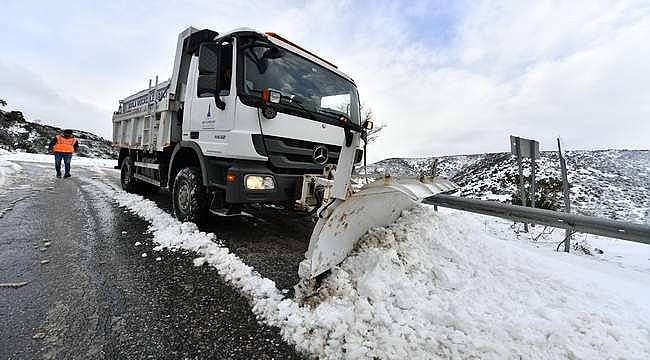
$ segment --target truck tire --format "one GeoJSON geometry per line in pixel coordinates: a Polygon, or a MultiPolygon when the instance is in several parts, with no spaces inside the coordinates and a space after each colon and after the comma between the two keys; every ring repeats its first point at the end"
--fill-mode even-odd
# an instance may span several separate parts
{"type": "Polygon", "coordinates": [[[135,171],[135,166],[131,161],[130,157],[125,157],[122,162],[121,171],[121,176],[120,176],[122,188],[125,191],[131,193],[135,193],[143,195],[151,195],[157,193],[160,187],[136,179],[134,175],[135,171]]]}
{"type": "Polygon", "coordinates": [[[208,210],[207,193],[202,181],[201,173],[199,169],[195,167],[186,167],[181,169],[175,177],[172,194],[174,213],[177,219],[184,222],[192,222],[198,224],[204,223],[207,218],[208,210]]]}
{"type": "Polygon", "coordinates": [[[131,161],[130,157],[125,157],[122,162],[120,179],[121,181],[121,185],[123,190],[129,193],[135,193],[137,190],[137,181],[134,176],[134,166],[131,161]]]}

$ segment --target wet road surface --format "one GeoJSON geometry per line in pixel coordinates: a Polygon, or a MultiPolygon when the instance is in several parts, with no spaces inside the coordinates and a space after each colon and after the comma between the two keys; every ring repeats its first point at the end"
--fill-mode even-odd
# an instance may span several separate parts
{"type": "MultiPolygon", "coordinates": [[[[28,283],[18,288],[0,287],[0,359],[272,359],[301,358],[281,339],[278,329],[258,323],[246,300],[223,282],[212,267],[193,267],[194,254],[168,251],[154,252],[147,222],[117,206],[83,179],[91,178],[117,184],[117,172],[106,169],[77,169],[69,179],[54,179],[49,165],[21,163],[23,170],[0,193],[0,283],[28,283]]],[[[231,250],[264,276],[274,280],[280,289],[289,289],[297,280],[297,268],[306,248],[313,224],[310,219],[297,219],[294,215],[263,207],[253,212],[254,217],[214,218],[202,230],[215,233],[231,250]]],[[[169,193],[163,191],[148,197],[169,212],[169,193]]]]}

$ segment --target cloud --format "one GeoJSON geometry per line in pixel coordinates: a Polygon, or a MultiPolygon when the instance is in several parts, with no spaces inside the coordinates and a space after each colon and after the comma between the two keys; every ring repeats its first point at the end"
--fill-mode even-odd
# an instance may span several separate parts
{"type": "Polygon", "coordinates": [[[632,3],[618,3],[614,6],[603,2],[574,3],[570,4],[540,1],[533,5],[523,2],[480,2],[471,7],[458,25],[454,41],[445,48],[430,48],[417,41],[393,41],[394,47],[388,47],[366,54],[373,60],[355,69],[360,84],[379,118],[388,122],[389,130],[371,148],[377,159],[390,156],[416,156],[508,150],[507,136],[511,133],[539,139],[545,149],[553,149],[556,136],[561,135],[571,148],[647,148],[650,126],[647,101],[650,95],[650,84],[647,80],[647,64],[650,59],[649,47],[643,39],[650,36],[648,8],[632,3]]]}
{"type": "Polygon", "coordinates": [[[42,79],[35,74],[24,68],[17,66],[8,66],[0,63],[0,96],[6,99],[8,103],[7,108],[22,111],[29,121],[39,120],[45,123],[60,127],[89,130],[95,133],[106,136],[112,133],[111,110],[98,107],[81,101],[71,96],[62,95],[53,89],[42,79]]]}
{"type": "Polygon", "coordinates": [[[388,124],[382,136],[370,146],[370,160],[393,156],[423,156],[508,150],[509,133],[539,139],[543,147],[553,149],[556,135],[562,135],[570,148],[648,148],[650,82],[648,78],[650,6],[638,1],[586,1],[564,2],[539,0],[533,3],[517,1],[372,1],[314,1],[295,3],[290,1],[241,2],[191,1],[179,7],[167,2],[154,2],[141,9],[140,5],[117,1],[100,3],[99,8],[81,4],[58,4],[36,13],[21,3],[8,4],[8,21],[0,27],[0,31],[14,35],[8,39],[3,62],[21,67],[23,75],[11,77],[17,83],[26,72],[42,81],[39,86],[48,91],[23,91],[17,101],[15,88],[22,88],[3,77],[1,90],[12,104],[21,104],[26,112],[36,111],[45,119],[62,122],[74,117],[83,118],[87,127],[101,129],[103,136],[110,136],[110,115],[119,98],[145,87],[147,79],[157,74],[169,77],[177,32],[189,25],[225,30],[242,26],[278,32],[332,61],[357,81],[363,101],[373,109],[378,121],[388,124]]]}

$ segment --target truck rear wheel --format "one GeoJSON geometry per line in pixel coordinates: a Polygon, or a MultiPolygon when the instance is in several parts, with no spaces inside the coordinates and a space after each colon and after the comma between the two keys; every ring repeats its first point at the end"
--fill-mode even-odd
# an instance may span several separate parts
{"type": "Polygon", "coordinates": [[[134,176],[134,166],[131,161],[130,157],[125,157],[122,162],[120,179],[121,181],[121,185],[123,190],[129,193],[135,193],[137,188],[137,181],[134,176]]]}
{"type": "Polygon", "coordinates": [[[173,204],[175,216],[181,221],[193,222],[199,224],[205,221],[207,217],[208,208],[207,195],[205,187],[202,182],[201,171],[195,167],[187,167],[180,170],[176,176],[174,182],[172,194],[173,204]]]}
{"type": "Polygon", "coordinates": [[[130,157],[125,157],[122,162],[121,171],[121,176],[120,176],[122,188],[125,191],[131,193],[136,193],[140,194],[145,195],[155,194],[159,189],[159,187],[139,180],[135,178],[135,166],[132,162],[130,157]]]}

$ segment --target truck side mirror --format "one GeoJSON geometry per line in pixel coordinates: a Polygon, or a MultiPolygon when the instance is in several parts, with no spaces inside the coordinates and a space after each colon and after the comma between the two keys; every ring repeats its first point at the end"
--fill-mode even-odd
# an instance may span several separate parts
{"type": "Polygon", "coordinates": [[[216,73],[215,75],[199,75],[197,83],[197,94],[199,97],[214,96],[218,95],[217,78],[216,73]]]}
{"type": "Polygon", "coordinates": [[[204,43],[200,45],[199,52],[199,75],[208,75],[217,74],[219,67],[219,50],[220,46],[215,43],[204,43]]]}
{"type": "Polygon", "coordinates": [[[197,90],[198,96],[205,94],[211,94],[215,97],[216,106],[223,111],[225,108],[225,104],[219,95],[219,89],[221,88],[222,76],[220,69],[220,59],[221,45],[214,43],[204,43],[200,45],[199,52],[199,65],[198,63],[199,74],[197,82],[197,90]]]}

